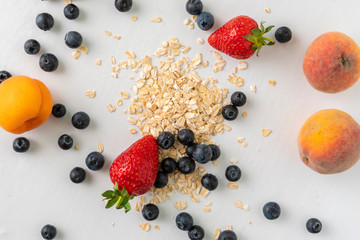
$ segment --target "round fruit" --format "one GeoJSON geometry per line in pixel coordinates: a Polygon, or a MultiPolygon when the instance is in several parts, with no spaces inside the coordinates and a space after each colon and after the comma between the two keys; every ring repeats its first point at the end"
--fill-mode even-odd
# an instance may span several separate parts
{"type": "Polygon", "coordinates": [[[189,129],[181,129],[178,133],[177,138],[180,143],[184,145],[188,146],[192,145],[195,139],[195,136],[193,131],[189,129]]]}
{"type": "Polygon", "coordinates": [[[66,134],[64,134],[60,136],[58,140],[58,144],[61,149],[65,150],[69,150],[73,145],[73,141],[72,137],[66,134]]]}
{"type": "Polygon", "coordinates": [[[162,148],[164,149],[168,149],[173,146],[175,142],[175,138],[173,134],[169,132],[161,132],[158,137],[157,140],[158,145],[162,148]]]}
{"type": "Polygon", "coordinates": [[[39,64],[41,69],[47,72],[51,72],[55,71],[58,67],[59,62],[56,56],[50,53],[45,53],[40,57],[39,64]]]}
{"type": "Polygon", "coordinates": [[[205,234],[205,233],[202,227],[197,225],[193,225],[193,226],[188,232],[188,237],[192,240],[202,240],[204,238],[205,234]]]}
{"type": "Polygon", "coordinates": [[[191,229],[193,225],[193,219],[191,215],[185,212],[180,212],[176,217],[176,223],[177,227],[181,230],[187,231],[191,229]]]}
{"type": "Polygon", "coordinates": [[[228,166],[225,172],[226,179],[231,182],[234,182],[238,181],[241,177],[241,171],[239,167],[235,165],[231,165],[229,166],[228,166]]]}
{"type": "Polygon", "coordinates": [[[48,13],[40,13],[36,18],[36,25],[42,30],[46,31],[51,29],[54,25],[54,18],[48,13]]]}
{"type": "Polygon", "coordinates": [[[40,48],[40,44],[37,40],[31,39],[30,39],[26,41],[24,45],[24,49],[27,54],[33,55],[38,53],[39,52],[41,47],[40,48]]]}
{"type": "Polygon", "coordinates": [[[277,203],[273,202],[269,202],[265,204],[263,208],[263,213],[266,218],[270,220],[272,220],[277,219],[280,215],[281,211],[280,207],[277,203]]]}
{"type": "Polygon", "coordinates": [[[209,147],[211,148],[212,152],[212,156],[211,161],[217,160],[220,157],[221,153],[220,149],[217,145],[213,144],[210,144],[209,147]]]}
{"type": "Polygon", "coordinates": [[[177,167],[180,172],[184,174],[189,174],[193,172],[194,172],[196,165],[194,160],[189,157],[181,157],[177,163],[177,167]]]}
{"type": "Polygon", "coordinates": [[[84,169],[79,167],[75,167],[75,168],[71,170],[70,175],[70,179],[72,182],[77,184],[82,182],[84,181],[86,177],[86,173],[84,169]]]}
{"type": "Polygon", "coordinates": [[[15,152],[23,153],[29,150],[30,146],[30,142],[27,138],[23,137],[18,137],[20,138],[16,138],[13,142],[13,148],[15,152]]]}
{"type": "Polygon", "coordinates": [[[80,12],[78,7],[76,5],[72,4],[69,4],[65,6],[64,10],[64,14],[67,19],[72,20],[73,20],[79,17],[80,12]]]}
{"type": "Polygon", "coordinates": [[[149,203],[144,206],[142,210],[142,214],[145,220],[152,221],[158,218],[159,214],[159,209],[156,205],[149,203]]]}
{"type": "Polygon", "coordinates": [[[88,168],[93,171],[97,171],[101,169],[104,165],[105,161],[104,157],[101,153],[97,152],[92,152],[88,154],[85,161],[88,168]]]}
{"type": "Polygon", "coordinates": [[[237,240],[237,236],[233,231],[229,230],[224,230],[226,231],[222,231],[219,236],[218,239],[219,240],[237,240]]]}
{"type": "Polygon", "coordinates": [[[72,117],[71,121],[73,126],[76,128],[81,130],[86,128],[88,127],[90,123],[90,119],[89,115],[84,112],[76,112],[72,117]]]}
{"type": "Polygon", "coordinates": [[[157,188],[163,188],[167,185],[168,181],[168,175],[165,173],[161,171],[158,171],[156,181],[155,179],[154,187],[157,188]]]}
{"type": "Polygon", "coordinates": [[[80,47],[83,41],[81,34],[75,31],[69,31],[65,36],[65,44],[70,48],[76,48],[80,47]]]}
{"type": "Polygon", "coordinates": [[[193,153],[194,152],[197,145],[198,144],[194,144],[190,146],[187,146],[186,149],[186,154],[190,157],[192,157],[193,153]]]}
{"type": "Polygon", "coordinates": [[[1,70],[0,73],[0,84],[5,80],[13,76],[12,75],[12,74],[7,71],[3,70],[1,70]]]}
{"type": "Polygon", "coordinates": [[[224,106],[222,110],[222,116],[225,118],[223,119],[229,120],[231,121],[236,119],[238,115],[238,109],[233,105],[226,105],[228,106],[224,106]]]}
{"type": "Polygon", "coordinates": [[[55,238],[57,233],[57,229],[52,225],[47,224],[47,225],[44,226],[41,230],[41,234],[44,239],[50,240],[55,238]]]}
{"type": "Polygon", "coordinates": [[[186,4],[186,10],[189,14],[194,15],[198,15],[202,12],[203,6],[202,1],[200,0],[188,0],[186,4]]]}
{"type": "Polygon", "coordinates": [[[61,117],[65,116],[66,112],[66,107],[62,104],[55,104],[52,108],[52,113],[54,117],[59,118],[63,118],[61,117]]]}
{"type": "Polygon", "coordinates": [[[161,163],[161,169],[162,169],[164,173],[169,174],[173,173],[173,171],[174,173],[177,167],[177,164],[175,160],[175,159],[169,157],[164,159],[163,159],[161,163]]]}
{"type": "Polygon", "coordinates": [[[306,223],[306,229],[311,233],[318,233],[320,232],[322,228],[322,224],[319,219],[314,218],[309,219],[306,223]]]}
{"type": "Polygon", "coordinates": [[[292,33],[290,29],[288,27],[284,26],[280,27],[275,31],[275,38],[278,42],[283,43],[289,42],[290,41],[292,37],[292,33]]]}
{"type": "Polygon", "coordinates": [[[199,28],[206,31],[210,29],[214,26],[214,18],[212,14],[208,12],[201,12],[203,13],[199,14],[196,21],[199,28]]]}
{"type": "Polygon", "coordinates": [[[196,145],[194,152],[192,153],[192,157],[198,162],[202,164],[204,164],[208,162],[212,159],[212,149],[208,145],[202,144],[198,144],[200,145],[196,145]]]}
{"type": "Polygon", "coordinates": [[[122,12],[126,12],[130,10],[132,6],[133,3],[132,0],[115,0],[115,6],[118,10],[118,11],[122,12]]]}
{"type": "Polygon", "coordinates": [[[201,182],[202,186],[207,189],[207,190],[212,191],[216,189],[218,185],[218,180],[215,175],[211,174],[206,174],[202,177],[201,182]]]}
{"type": "Polygon", "coordinates": [[[239,107],[243,106],[245,105],[247,100],[246,96],[243,92],[238,91],[234,92],[231,96],[231,102],[234,106],[239,107]]]}

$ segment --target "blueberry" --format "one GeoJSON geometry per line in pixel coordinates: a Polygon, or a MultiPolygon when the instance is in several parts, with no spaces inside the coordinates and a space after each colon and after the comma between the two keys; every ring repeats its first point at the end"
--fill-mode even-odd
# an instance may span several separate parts
{"type": "Polygon", "coordinates": [[[63,118],[61,117],[65,116],[66,112],[66,107],[62,104],[55,104],[54,106],[53,104],[52,112],[53,116],[57,118],[63,118]]]}
{"type": "Polygon", "coordinates": [[[212,28],[214,24],[214,18],[212,14],[208,12],[201,12],[203,13],[199,14],[196,21],[199,28],[206,31],[212,28]]]}
{"type": "Polygon", "coordinates": [[[218,180],[216,176],[212,174],[206,174],[202,177],[201,182],[202,186],[207,189],[207,190],[212,191],[216,189],[218,185],[218,180]]]}
{"type": "Polygon", "coordinates": [[[193,153],[194,152],[197,145],[198,144],[194,144],[192,145],[187,147],[186,150],[186,154],[190,157],[192,157],[193,153]]]}
{"type": "Polygon", "coordinates": [[[224,119],[228,120],[232,121],[230,120],[235,120],[237,118],[238,114],[238,109],[233,105],[227,105],[223,107],[222,112],[222,117],[223,115],[224,119]]]}
{"type": "Polygon", "coordinates": [[[80,47],[83,41],[81,34],[75,31],[69,31],[65,36],[65,44],[70,48],[76,48],[80,47]]]}
{"type": "Polygon", "coordinates": [[[175,172],[176,168],[177,168],[177,164],[175,160],[175,159],[169,157],[164,159],[163,159],[161,163],[161,168],[163,172],[169,174],[175,172]]]}
{"type": "Polygon", "coordinates": [[[244,106],[247,100],[247,99],[246,95],[243,92],[238,91],[234,92],[231,96],[231,102],[234,106],[239,107],[244,106]]]}
{"type": "Polygon", "coordinates": [[[54,18],[48,13],[40,13],[36,18],[36,25],[42,30],[46,31],[51,29],[54,25],[54,18]]]}
{"type": "Polygon", "coordinates": [[[32,55],[37,54],[40,50],[40,44],[37,40],[31,39],[30,39],[26,41],[24,45],[24,49],[26,53],[32,55]]]}
{"type": "Polygon", "coordinates": [[[70,149],[73,145],[73,141],[72,137],[66,134],[64,134],[60,136],[58,140],[58,144],[61,149],[66,150],[70,149]]]}
{"type": "Polygon", "coordinates": [[[239,180],[241,177],[241,173],[242,175],[240,168],[238,166],[234,165],[231,165],[227,167],[225,173],[226,179],[231,182],[235,182],[239,180]]]}
{"type": "Polygon", "coordinates": [[[319,233],[321,231],[322,227],[322,225],[321,221],[315,218],[310,218],[306,223],[306,229],[311,233],[319,233]]]}
{"type": "Polygon", "coordinates": [[[195,139],[195,136],[193,131],[189,129],[181,129],[178,133],[177,138],[180,143],[184,145],[188,146],[192,145],[195,139]]]}
{"type": "Polygon", "coordinates": [[[176,223],[177,227],[181,230],[187,231],[190,230],[193,225],[193,219],[191,215],[185,212],[180,212],[176,217],[176,223]]]}
{"type": "Polygon", "coordinates": [[[158,218],[159,214],[159,209],[156,205],[149,203],[144,206],[142,210],[142,214],[145,220],[152,221],[158,218]]]}
{"type": "Polygon", "coordinates": [[[210,144],[209,147],[211,148],[212,152],[212,156],[211,161],[217,160],[220,157],[221,153],[220,149],[217,145],[213,144],[210,144]]]}
{"type": "Polygon", "coordinates": [[[161,171],[158,171],[156,179],[154,185],[155,188],[163,188],[167,185],[168,181],[168,175],[165,173],[161,171]]]}
{"type": "Polygon", "coordinates": [[[164,149],[168,149],[174,145],[175,139],[174,135],[169,132],[161,132],[158,137],[157,140],[157,142],[160,147],[164,149]]]}
{"type": "Polygon", "coordinates": [[[78,7],[76,5],[72,4],[69,4],[65,6],[64,11],[63,11],[66,18],[70,20],[73,20],[79,17],[80,12],[78,7]]]}
{"type": "Polygon", "coordinates": [[[277,41],[281,43],[285,43],[290,41],[292,37],[292,33],[290,29],[288,27],[284,26],[280,27],[275,31],[275,37],[277,41]]]}
{"type": "Polygon", "coordinates": [[[84,112],[80,111],[80,112],[75,113],[72,117],[71,121],[73,126],[76,128],[81,130],[86,128],[88,127],[90,123],[90,119],[89,115],[84,112]]]}
{"type": "Polygon", "coordinates": [[[205,233],[202,227],[197,225],[193,225],[193,226],[188,232],[188,237],[192,240],[202,240],[204,238],[205,234],[205,233]]]}
{"type": "Polygon", "coordinates": [[[0,73],[0,84],[5,80],[13,76],[12,75],[12,74],[7,71],[3,70],[1,70],[0,73]]]}
{"type": "Polygon", "coordinates": [[[19,137],[15,139],[14,139],[13,143],[13,147],[14,151],[19,153],[23,153],[29,150],[30,146],[30,142],[27,138],[23,137],[19,137]]]}
{"type": "Polygon", "coordinates": [[[132,0],[115,0],[115,6],[118,10],[118,11],[122,12],[126,12],[130,10],[132,6],[133,3],[132,0]]]}
{"type": "Polygon", "coordinates": [[[194,152],[193,151],[192,156],[195,160],[196,161],[202,164],[204,164],[208,162],[212,159],[212,149],[208,145],[202,144],[198,144],[200,145],[196,145],[194,152]]]}
{"type": "Polygon", "coordinates": [[[85,160],[86,164],[89,169],[93,171],[97,171],[101,169],[104,165],[105,161],[104,157],[101,153],[97,152],[92,152],[90,153],[89,153],[85,160]]]}
{"type": "Polygon", "coordinates": [[[189,14],[194,15],[198,15],[202,12],[203,6],[202,1],[200,0],[188,0],[186,4],[186,10],[189,14]]]}
{"type": "Polygon", "coordinates": [[[280,215],[281,211],[280,207],[277,203],[273,202],[269,202],[265,204],[263,208],[263,213],[266,218],[270,220],[272,220],[277,219],[280,215]]]}
{"type": "Polygon", "coordinates": [[[57,229],[52,225],[47,224],[47,225],[44,226],[41,230],[41,234],[44,239],[50,240],[55,238],[57,233],[57,229]]]}
{"type": "Polygon", "coordinates": [[[236,235],[233,231],[229,230],[224,230],[226,231],[222,231],[219,236],[218,240],[237,240],[237,236],[236,235]]]}
{"type": "Polygon", "coordinates": [[[86,177],[86,173],[84,169],[79,167],[75,167],[75,168],[71,170],[70,175],[70,179],[72,182],[77,184],[82,182],[84,181],[86,177]]]}
{"type": "Polygon", "coordinates": [[[47,72],[51,72],[55,71],[58,67],[59,62],[56,56],[50,53],[45,53],[40,57],[39,64],[41,69],[47,72]]]}
{"type": "Polygon", "coordinates": [[[189,174],[193,172],[194,172],[196,165],[194,160],[189,157],[181,157],[177,163],[177,167],[180,172],[184,174],[189,174]]]}

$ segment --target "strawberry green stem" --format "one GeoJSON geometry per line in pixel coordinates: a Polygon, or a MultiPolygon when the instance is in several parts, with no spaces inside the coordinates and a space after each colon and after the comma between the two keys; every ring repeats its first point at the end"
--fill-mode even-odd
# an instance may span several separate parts
{"type": "Polygon", "coordinates": [[[264,21],[260,23],[260,28],[255,28],[251,30],[252,34],[245,35],[244,38],[249,41],[255,44],[252,45],[253,52],[254,51],[256,51],[256,55],[258,56],[260,49],[265,45],[270,46],[275,44],[275,41],[269,38],[263,36],[264,34],[269,32],[274,26],[273,25],[266,28],[263,25],[264,21]]]}
{"type": "Polygon", "coordinates": [[[133,199],[135,195],[129,195],[126,189],[123,187],[121,191],[119,190],[119,186],[117,182],[116,181],[112,191],[111,190],[105,191],[102,195],[107,202],[105,208],[110,208],[114,206],[115,204],[115,208],[118,209],[124,208],[126,213],[131,210],[131,206],[129,202],[129,200],[133,199]]]}

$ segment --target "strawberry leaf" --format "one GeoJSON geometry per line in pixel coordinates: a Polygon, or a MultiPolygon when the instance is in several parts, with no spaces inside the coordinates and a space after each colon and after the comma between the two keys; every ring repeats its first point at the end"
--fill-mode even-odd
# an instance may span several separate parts
{"type": "Polygon", "coordinates": [[[271,31],[274,26],[275,25],[270,25],[272,26],[269,26],[265,29],[265,33],[267,33],[271,31]]]}
{"type": "Polygon", "coordinates": [[[109,200],[106,205],[105,207],[106,209],[110,208],[115,205],[115,203],[119,200],[116,198],[112,198],[114,199],[109,200]]]}
{"type": "Polygon", "coordinates": [[[104,197],[108,199],[111,199],[113,197],[114,191],[110,190],[106,191],[101,195],[104,197]]]}
{"type": "Polygon", "coordinates": [[[271,46],[275,44],[275,42],[269,42],[265,45],[271,46]]]}
{"type": "Polygon", "coordinates": [[[255,43],[256,39],[256,36],[250,34],[248,35],[243,36],[245,39],[253,43],[255,43]]]}
{"type": "Polygon", "coordinates": [[[251,32],[252,32],[254,36],[260,36],[261,32],[260,29],[256,28],[252,29],[251,32]]]}

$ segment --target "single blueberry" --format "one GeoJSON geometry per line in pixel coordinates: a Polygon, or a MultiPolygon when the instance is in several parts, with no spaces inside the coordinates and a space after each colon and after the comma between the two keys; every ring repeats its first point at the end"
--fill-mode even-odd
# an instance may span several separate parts
{"type": "Polygon", "coordinates": [[[66,134],[64,134],[60,136],[58,140],[58,144],[61,149],[65,150],[69,150],[73,145],[73,141],[72,137],[66,134]]]}
{"type": "Polygon", "coordinates": [[[161,171],[158,171],[156,181],[155,179],[154,187],[157,188],[163,188],[167,185],[168,181],[168,175],[165,173],[161,171]]]}
{"type": "Polygon", "coordinates": [[[193,153],[194,152],[197,145],[198,144],[192,144],[194,145],[187,146],[186,149],[186,154],[190,157],[192,157],[193,153]]]}
{"type": "Polygon", "coordinates": [[[288,27],[284,26],[280,27],[275,31],[275,38],[278,42],[283,43],[289,42],[290,41],[292,37],[292,33],[290,29],[288,27]]]}
{"type": "Polygon", "coordinates": [[[222,116],[225,118],[223,119],[229,120],[231,121],[236,119],[238,115],[238,109],[233,105],[227,105],[223,107],[222,112],[222,116]]]}
{"type": "Polygon", "coordinates": [[[70,173],[70,179],[72,182],[77,184],[82,182],[84,181],[86,177],[86,173],[84,169],[79,167],[76,167],[72,169],[70,173]]]}
{"type": "Polygon", "coordinates": [[[71,3],[71,4],[66,5],[63,12],[64,12],[65,17],[70,20],[73,20],[79,17],[80,12],[78,7],[74,4],[71,3]]]}
{"type": "Polygon", "coordinates": [[[57,229],[52,225],[48,224],[44,226],[41,230],[41,234],[44,239],[50,240],[55,238],[57,233],[57,229]]]}
{"type": "Polygon", "coordinates": [[[30,39],[26,41],[24,45],[24,49],[27,54],[33,55],[38,53],[39,52],[41,47],[40,48],[40,44],[37,40],[31,39],[30,39]]]}
{"type": "Polygon", "coordinates": [[[188,232],[188,237],[192,240],[202,240],[204,238],[205,234],[205,233],[202,227],[197,225],[193,225],[193,226],[188,232]]]}
{"type": "Polygon", "coordinates": [[[240,168],[238,166],[234,165],[231,165],[227,167],[225,173],[226,179],[231,182],[235,182],[239,180],[241,177],[241,173],[242,175],[240,168]]]}
{"type": "Polygon", "coordinates": [[[217,160],[220,157],[221,153],[220,149],[217,145],[213,144],[210,144],[209,147],[211,148],[212,152],[212,156],[211,161],[217,160]]]}
{"type": "Polygon", "coordinates": [[[12,74],[5,70],[1,70],[0,73],[0,84],[5,80],[13,76],[12,75],[12,74]]]}
{"type": "Polygon", "coordinates": [[[93,171],[97,171],[101,169],[104,165],[105,161],[104,156],[99,152],[92,152],[88,154],[85,160],[85,162],[88,168],[93,171]]]}
{"type": "Polygon", "coordinates": [[[165,131],[166,132],[161,132],[157,138],[157,142],[160,147],[164,149],[168,149],[173,146],[175,142],[175,138],[173,134],[165,131]]]}
{"type": "Polygon", "coordinates": [[[188,0],[186,4],[186,10],[189,14],[194,15],[198,15],[202,12],[203,8],[203,5],[201,0],[188,0]]]}
{"type": "Polygon", "coordinates": [[[279,204],[278,204],[274,202],[269,202],[265,204],[263,208],[263,213],[266,218],[270,220],[272,220],[276,219],[280,216],[281,210],[279,204]]]}
{"type": "Polygon", "coordinates": [[[23,153],[29,150],[30,146],[30,142],[27,138],[23,137],[19,137],[15,139],[14,139],[13,143],[13,147],[14,151],[19,153],[23,153]]]}
{"type": "Polygon", "coordinates": [[[191,215],[185,212],[181,212],[176,216],[176,220],[175,221],[177,226],[180,230],[187,231],[191,229],[193,225],[193,219],[191,215]]]}
{"type": "Polygon", "coordinates": [[[80,47],[83,41],[81,34],[75,31],[69,31],[65,36],[65,44],[70,48],[76,48],[80,47]]]}
{"type": "Polygon", "coordinates": [[[246,95],[243,92],[238,91],[234,92],[231,96],[231,102],[234,106],[239,107],[244,106],[247,100],[247,99],[246,95]]]}
{"type": "Polygon", "coordinates": [[[206,174],[202,177],[201,182],[202,186],[207,189],[207,190],[212,191],[216,189],[218,185],[218,180],[216,176],[212,174],[206,174]]]}
{"type": "Polygon", "coordinates": [[[145,220],[152,221],[158,218],[159,214],[159,209],[156,205],[149,203],[144,206],[142,210],[142,214],[145,220]]]}
{"type": "Polygon", "coordinates": [[[53,116],[57,118],[63,118],[61,117],[65,116],[66,112],[66,107],[62,104],[55,104],[54,106],[53,104],[52,112],[53,116]]]}
{"type": "Polygon", "coordinates": [[[180,143],[184,145],[188,146],[192,145],[195,139],[195,136],[193,131],[189,129],[181,129],[178,133],[177,138],[180,143]]]}
{"type": "Polygon", "coordinates": [[[184,174],[189,174],[193,172],[194,172],[196,165],[194,160],[189,157],[181,157],[177,163],[177,167],[180,172],[184,174]]]}
{"type": "Polygon", "coordinates": [[[169,174],[175,172],[176,168],[177,168],[177,164],[175,160],[175,159],[169,157],[164,159],[163,159],[161,163],[161,168],[165,174],[166,173],[169,174]]]}
{"type": "Polygon", "coordinates": [[[36,20],[36,25],[42,30],[46,31],[51,29],[54,25],[54,18],[48,13],[41,13],[37,15],[36,20]]]}
{"type": "Polygon", "coordinates": [[[58,67],[59,62],[56,56],[50,53],[45,53],[40,57],[39,64],[41,69],[47,72],[51,72],[55,71],[58,67]]]}
{"type": "Polygon", "coordinates": [[[196,146],[194,151],[192,154],[192,156],[195,160],[196,161],[202,164],[204,164],[208,162],[212,159],[212,149],[208,145],[202,144],[200,144],[196,146]]]}
{"type": "Polygon", "coordinates": [[[219,240],[237,240],[237,235],[231,230],[224,230],[226,231],[222,231],[219,236],[218,239],[219,240]]]}
{"type": "Polygon", "coordinates": [[[311,233],[318,233],[320,232],[322,228],[322,224],[320,220],[316,218],[310,218],[306,223],[306,229],[311,233]]]}
{"type": "Polygon", "coordinates": [[[115,0],[115,6],[117,10],[121,12],[125,12],[129,11],[132,7],[133,2],[131,1],[133,0],[115,0]]]}
{"type": "Polygon", "coordinates": [[[196,21],[199,28],[206,31],[210,29],[214,26],[214,18],[212,14],[208,12],[203,12],[199,14],[196,21]]]}
{"type": "Polygon", "coordinates": [[[73,126],[76,128],[81,130],[87,128],[89,126],[90,122],[90,118],[88,114],[84,112],[80,111],[80,112],[75,113],[72,117],[71,121],[73,126]]]}

